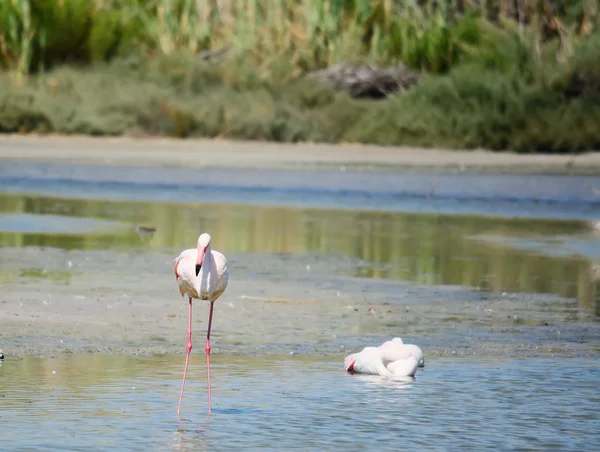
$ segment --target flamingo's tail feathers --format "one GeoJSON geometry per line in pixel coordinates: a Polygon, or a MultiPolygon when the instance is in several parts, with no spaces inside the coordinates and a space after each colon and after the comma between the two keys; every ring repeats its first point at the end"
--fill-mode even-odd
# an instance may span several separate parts
{"type": "MultiPolygon", "coordinates": [[[[174,269],[175,277],[177,281],[179,278],[178,269],[179,261],[179,257],[172,262],[176,262],[174,269]]],[[[180,291],[181,293],[181,288],[180,291]]]]}
{"type": "Polygon", "coordinates": [[[344,359],[344,370],[347,372],[354,371],[355,355],[356,354],[351,354],[344,359]]]}

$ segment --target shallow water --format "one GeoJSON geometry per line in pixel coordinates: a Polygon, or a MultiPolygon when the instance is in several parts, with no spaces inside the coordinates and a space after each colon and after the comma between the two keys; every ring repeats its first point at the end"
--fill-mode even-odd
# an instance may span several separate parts
{"type": "Polygon", "coordinates": [[[127,450],[299,448],[303,450],[360,449],[528,449],[591,450],[600,438],[594,423],[600,414],[597,388],[600,347],[600,207],[597,177],[334,172],[150,169],[51,164],[3,163],[0,167],[0,323],[0,348],[13,351],[0,366],[0,443],[10,450],[73,450],[114,448],[127,450]],[[207,307],[197,303],[194,328],[196,341],[181,423],[175,419],[188,311],[175,289],[170,261],[182,249],[193,245],[200,230],[210,231],[215,248],[228,255],[232,277],[227,292],[217,306],[213,337],[213,415],[207,420],[202,342],[207,307]],[[398,381],[344,374],[342,366],[344,354],[399,335],[424,347],[426,367],[414,380],[398,381]],[[155,232],[140,230],[136,225],[156,228],[155,232]],[[58,356],[45,359],[17,355],[58,356]]]}
{"type": "Polygon", "coordinates": [[[485,449],[594,450],[600,439],[597,423],[600,407],[597,385],[600,377],[598,362],[571,359],[566,367],[562,360],[540,358],[531,360],[486,362],[447,358],[430,360],[414,379],[389,380],[377,377],[344,374],[341,362],[308,358],[280,357],[247,359],[223,355],[212,356],[212,415],[206,416],[205,371],[202,355],[192,356],[180,423],[176,416],[182,357],[120,357],[97,355],[77,355],[55,359],[24,358],[7,360],[0,367],[2,442],[11,450],[92,450],[112,448],[123,450],[201,450],[261,449],[345,450],[422,448],[428,450],[485,449]]]}
{"type": "Polygon", "coordinates": [[[471,214],[534,218],[585,219],[597,222],[600,209],[600,178],[593,176],[482,174],[473,173],[443,174],[431,172],[384,172],[336,171],[326,170],[316,171],[248,169],[201,169],[140,167],[37,163],[4,162],[0,168],[0,190],[13,193],[39,193],[62,197],[76,197],[90,199],[135,200],[203,204],[236,204],[324,208],[456,214],[471,214]]]}
{"type": "MultiPolygon", "coordinates": [[[[42,194],[0,193],[0,247],[50,246],[68,250],[124,250],[142,253],[165,252],[177,254],[194,243],[199,230],[210,230],[215,248],[229,255],[255,253],[283,256],[313,255],[333,259],[334,273],[347,276],[413,281],[423,284],[463,285],[487,291],[545,293],[578,299],[581,305],[600,310],[600,232],[593,222],[587,220],[496,217],[482,215],[459,215],[337,208],[291,207],[246,204],[243,196],[238,197],[238,203],[210,204],[86,198],[64,198],[42,194]],[[154,233],[136,233],[136,224],[157,228],[154,233]]],[[[95,186],[91,183],[87,190],[93,191],[95,186]]]]}

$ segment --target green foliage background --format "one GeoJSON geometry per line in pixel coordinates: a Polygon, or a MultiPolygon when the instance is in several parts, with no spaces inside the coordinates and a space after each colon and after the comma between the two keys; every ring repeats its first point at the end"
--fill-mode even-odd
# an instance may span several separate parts
{"type": "Polygon", "coordinates": [[[291,142],[302,140],[497,149],[521,151],[573,152],[600,148],[600,13],[596,0],[562,0],[370,0],[4,0],[0,2],[0,114],[0,132],[51,132],[108,135],[140,132],[181,137],[211,136],[291,142]],[[308,71],[329,67],[339,62],[402,65],[422,73],[418,86],[384,101],[358,101],[301,77],[308,71]],[[223,61],[205,61],[201,56],[221,49],[227,52],[223,61]]]}

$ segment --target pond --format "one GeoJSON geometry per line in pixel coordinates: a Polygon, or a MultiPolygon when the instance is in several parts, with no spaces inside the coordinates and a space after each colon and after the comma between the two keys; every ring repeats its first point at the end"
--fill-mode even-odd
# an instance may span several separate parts
{"type": "Polygon", "coordinates": [[[600,439],[592,424],[599,414],[597,389],[600,342],[600,222],[599,178],[586,176],[402,173],[366,171],[238,170],[125,167],[3,162],[0,171],[1,320],[0,345],[7,357],[0,367],[0,413],[4,441],[21,448],[212,449],[286,447],[310,449],[421,448],[526,448],[587,450],[600,439]],[[216,305],[213,338],[213,414],[207,419],[202,341],[206,326],[206,305],[196,303],[194,350],[181,423],[175,417],[183,359],[187,311],[176,287],[170,262],[182,249],[192,247],[201,231],[211,232],[213,247],[225,253],[230,261],[231,285],[216,305]],[[344,355],[397,336],[422,346],[427,364],[414,380],[399,381],[343,374],[344,355]]]}

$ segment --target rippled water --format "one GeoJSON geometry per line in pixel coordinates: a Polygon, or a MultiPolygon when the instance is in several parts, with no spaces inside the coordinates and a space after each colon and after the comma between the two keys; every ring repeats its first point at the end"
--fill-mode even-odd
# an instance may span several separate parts
{"type": "Polygon", "coordinates": [[[205,374],[202,357],[194,354],[182,410],[182,422],[177,420],[176,411],[182,364],[180,357],[118,357],[76,355],[46,360],[31,358],[9,360],[0,366],[0,422],[2,426],[2,443],[10,450],[98,450],[217,450],[273,448],[280,450],[299,447],[303,450],[392,450],[420,448],[431,450],[481,449],[594,450],[600,438],[597,422],[600,411],[600,397],[597,390],[600,375],[598,363],[572,359],[568,363],[555,359],[486,362],[447,358],[428,361],[415,379],[396,380],[344,374],[341,362],[291,357],[245,359],[229,356],[213,355],[213,412],[209,418],[206,413],[205,374]]]}
{"type": "Polygon", "coordinates": [[[5,162],[0,168],[0,190],[14,193],[42,193],[62,197],[74,197],[94,199],[137,200],[160,202],[231,204],[242,203],[256,205],[334,208],[387,211],[480,214],[532,218],[597,219],[600,206],[600,182],[596,176],[482,174],[472,173],[448,174],[409,172],[404,173],[339,171],[323,170],[314,172],[293,170],[164,168],[38,163],[5,162]]]}

